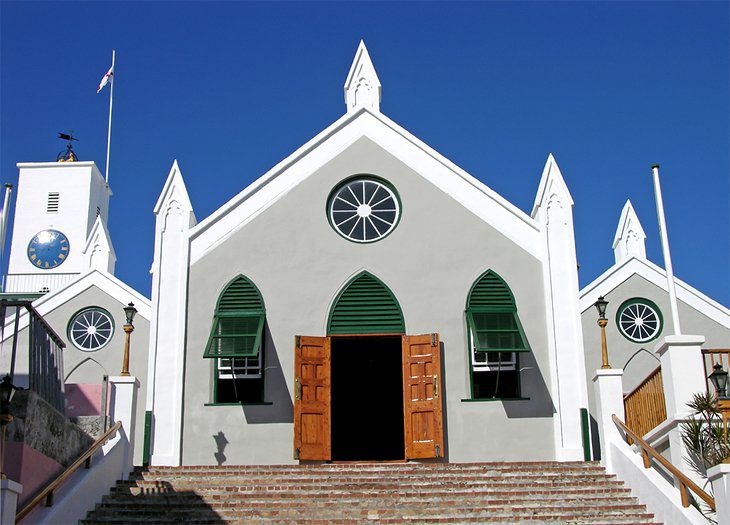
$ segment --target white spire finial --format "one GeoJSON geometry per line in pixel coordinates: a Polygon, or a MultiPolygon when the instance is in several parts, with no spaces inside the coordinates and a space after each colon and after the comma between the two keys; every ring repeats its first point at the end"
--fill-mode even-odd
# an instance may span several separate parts
{"type": "Polygon", "coordinates": [[[367,50],[363,41],[361,40],[358,47],[351,67],[344,85],[344,91],[347,110],[349,112],[359,107],[365,107],[374,111],[379,112],[379,105],[381,98],[381,85],[378,77],[367,50]]]}
{"type": "Polygon", "coordinates": [[[623,208],[613,242],[613,247],[615,256],[615,260],[617,264],[634,257],[646,259],[646,254],[645,243],[646,235],[641,225],[630,200],[627,200],[623,208]]]}

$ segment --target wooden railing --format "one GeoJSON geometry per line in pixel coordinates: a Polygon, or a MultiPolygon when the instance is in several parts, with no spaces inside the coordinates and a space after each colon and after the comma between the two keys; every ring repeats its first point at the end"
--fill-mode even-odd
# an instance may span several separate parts
{"type": "Polygon", "coordinates": [[[98,451],[121,426],[121,422],[119,421],[108,430],[92,444],[90,448],[56,478],[51,482],[16,514],[16,523],[19,522],[38,505],[41,501],[46,500],[46,506],[51,506],[53,503],[53,492],[64,482],[83,464],[87,469],[90,468],[92,456],[98,451]]]}
{"type": "Polygon", "coordinates": [[[709,380],[709,376],[713,371],[714,365],[719,363],[724,369],[726,371],[730,371],[730,349],[702,349],[703,361],[707,386],[707,393],[714,393],[714,388],[709,380]]]}
{"type": "Polygon", "coordinates": [[[631,438],[641,449],[644,468],[651,468],[651,461],[652,459],[664,467],[669,473],[675,477],[679,486],[682,506],[686,508],[690,506],[690,500],[689,489],[693,492],[709,506],[714,511],[716,510],[715,501],[714,499],[674,466],[655,449],[630,429],[614,414],[612,418],[615,424],[624,432],[625,436],[631,438]]]}
{"type": "Polygon", "coordinates": [[[661,367],[658,367],[631,392],[624,397],[624,404],[626,424],[634,433],[643,436],[667,419],[661,367]]]}

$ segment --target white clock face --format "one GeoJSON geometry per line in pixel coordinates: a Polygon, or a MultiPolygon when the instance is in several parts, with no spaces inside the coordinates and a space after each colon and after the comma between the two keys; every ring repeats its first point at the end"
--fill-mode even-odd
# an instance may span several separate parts
{"type": "Polygon", "coordinates": [[[395,228],[400,217],[401,208],[399,200],[395,190],[377,179],[364,177],[347,181],[334,189],[328,200],[328,218],[333,228],[342,236],[349,240],[359,243],[368,243],[376,241],[386,236],[395,228]]]}

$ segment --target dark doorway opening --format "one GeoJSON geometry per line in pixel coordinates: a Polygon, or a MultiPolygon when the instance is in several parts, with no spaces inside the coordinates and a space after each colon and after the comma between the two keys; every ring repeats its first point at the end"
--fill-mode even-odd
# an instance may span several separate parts
{"type": "Polygon", "coordinates": [[[402,360],[401,340],[400,336],[376,336],[348,337],[332,337],[331,344],[331,428],[332,461],[376,461],[401,460],[405,459],[404,438],[402,360]]]}

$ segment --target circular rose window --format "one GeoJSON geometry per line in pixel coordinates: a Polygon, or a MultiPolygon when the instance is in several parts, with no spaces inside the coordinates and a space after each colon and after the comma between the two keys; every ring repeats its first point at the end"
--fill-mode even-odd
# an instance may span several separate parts
{"type": "Polygon", "coordinates": [[[626,338],[634,342],[642,343],[650,341],[658,337],[662,329],[663,321],[659,308],[652,302],[648,300],[639,298],[635,298],[624,302],[619,308],[617,314],[616,321],[620,331],[626,338]]]}
{"type": "Polygon", "coordinates": [[[354,242],[363,243],[374,242],[388,235],[395,227],[400,217],[401,209],[399,199],[394,189],[382,181],[371,178],[359,178],[346,181],[334,189],[329,198],[327,207],[329,220],[334,229],[342,236],[354,242]]]}
{"type": "Polygon", "coordinates": [[[99,308],[87,308],[76,314],[69,323],[68,332],[69,338],[76,347],[83,351],[89,352],[99,350],[107,344],[113,335],[114,329],[114,324],[112,319],[108,312],[99,308]]]}

